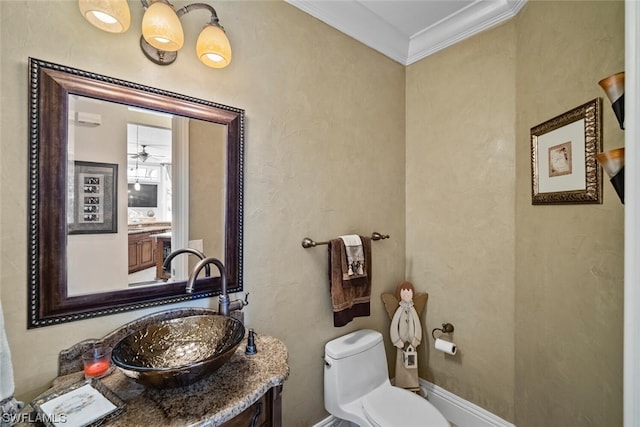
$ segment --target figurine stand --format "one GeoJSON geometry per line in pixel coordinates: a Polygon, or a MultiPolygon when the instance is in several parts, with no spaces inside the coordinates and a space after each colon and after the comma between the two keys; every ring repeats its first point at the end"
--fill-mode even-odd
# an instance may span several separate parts
{"type": "Polygon", "coordinates": [[[409,282],[402,282],[397,286],[396,294],[385,293],[381,296],[387,312],[391,320],[390,333],[391,341],[396,348],[395,377],[395,386],[412,391],[419,391],[418,358],[417,350],[422,338],[422,330],[420,320],[428,299],[428,294],[422,293],[414,295],[413,285],[409,282]]]}

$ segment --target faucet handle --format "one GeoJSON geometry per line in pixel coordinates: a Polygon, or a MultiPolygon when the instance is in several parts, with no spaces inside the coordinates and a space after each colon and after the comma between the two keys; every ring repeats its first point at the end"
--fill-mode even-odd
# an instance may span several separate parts
{"type": "Polygon", "coordinates": [[[245,298],[244,300],[240,299],[234,300],[229,302],[228,311],[241,310],[245,306],[249,304],[248,299],[249,292],[245,294],[245,298]]]}

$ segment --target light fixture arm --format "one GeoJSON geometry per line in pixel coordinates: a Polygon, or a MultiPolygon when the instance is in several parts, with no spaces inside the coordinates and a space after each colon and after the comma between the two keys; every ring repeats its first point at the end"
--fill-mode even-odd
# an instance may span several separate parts
{"type": "MultiPolygon", "coordinates": [[[[149,44],[142,36],[140,39],[140,47],[147,58],[158,65],[168,65],[174,62],[177,57],[177,51],[170,52],[157,49],[149,44]]],[[[216,11],[211,5],[203,3],[194,3],[185,6],[175,11],[176,14],[179,19],[183,16],[195,10],[206,10],[211,14],[210,21],[210,25],[216,26],[220,28],[224,31],[224,27],[220,25],[218,16],[216,11]]],[[[142,5],[145,10],[153,3],[148,0],[140,0],[142,5]]],[[[166,0],[156,0],[167,4],[173,8],[173,5],[166,0]]]]}
{"type": "Polygon", "coordinates": [[[191,12],[191,11],[204,9],[211,13],[211,19],[210,21],[212,25],[221,26],[219,23],[219,19],[217,13],[213,7],[207,4],[203,3],[192,3],[194,4],[187,5],[183,7],[176,11],[177,16],[180,18],[184,15],[191,12]]]}
{"type": "MultiPolygon", "coordinates": [[[[210,24],[215,25],[222,27],[219,23],[219,19],[216,11],[212,6],[204,3],[193,3],[176,10],[176,15],[180,18],[185,15],[195,10],[201,10],[203,9],[209,11],[211,15],[210,24]]],[[[140,0],[143,7],[146,10],[150,5],[148,0],[140,0]]],[[[164,2],[168,4],[173,7],[168,1],[164,0],[158,0],[164,2]]]]}

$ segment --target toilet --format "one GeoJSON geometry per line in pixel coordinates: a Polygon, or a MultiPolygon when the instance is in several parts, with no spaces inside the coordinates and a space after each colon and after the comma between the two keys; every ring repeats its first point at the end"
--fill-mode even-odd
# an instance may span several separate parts
{"type": "Polygon", "coordinates": [[[324,390],[325,409],[335,417],[355,423],[362,427],[450,427],[449,423],[439,411],[427,400],[407,390],[392,386],[387,375],[387,363],[382,334],[376,331],[367,329],[356,331],[332,340],[325,345],[324,390]]]}

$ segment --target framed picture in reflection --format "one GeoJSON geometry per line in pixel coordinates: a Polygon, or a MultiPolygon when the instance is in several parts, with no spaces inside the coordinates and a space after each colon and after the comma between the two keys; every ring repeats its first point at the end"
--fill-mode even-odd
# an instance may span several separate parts
{"type": "Polygon", "coordinates": [[[118,165],[116,164],[81,161],[75,161],[69,171],[69,184],[67,211],[68,234],[84,234],[117,233],[117,183],[118,165]]]}

